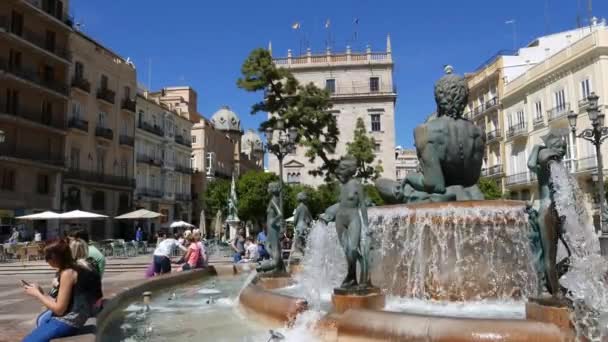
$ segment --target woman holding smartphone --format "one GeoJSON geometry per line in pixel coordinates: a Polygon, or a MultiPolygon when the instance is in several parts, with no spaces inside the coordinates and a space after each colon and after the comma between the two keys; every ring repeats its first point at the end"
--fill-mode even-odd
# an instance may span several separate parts
{"type": "Polygon", "coordinates": [[[53,313],[38,320],[38,325],[29,335],[24,338],[23,342],[46,342],[56,338],[71,336],[77,333],[91,315],[101,283],[99,275],[95,272],[78,265],[74,260],[68,242],[61,240],[48,245],[44,250],[46,262],[57,271],[58,287],[56,298],[44,294],[39,285],[35,284],[24,284],[25,293],[37,299],[53,313]]]}

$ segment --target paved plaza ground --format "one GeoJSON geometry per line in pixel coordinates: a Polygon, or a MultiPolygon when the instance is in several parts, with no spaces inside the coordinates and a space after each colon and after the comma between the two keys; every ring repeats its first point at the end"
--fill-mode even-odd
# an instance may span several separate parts
{"type": "MultiPolygon", "coordinates": [[[[37,316],[43,309],[42,305],[35,299],[24,294],[20,281],[21,279],[34,283],[40,284],[45,290],[49,290],[54,271],[42,261],[33,261],[24,263],[19,262],[5,263],[0,263],[0,342],[13,342],[18,341],[33,328],[37,316]]],[[[103,281],[104,296],[110,296],[145,279],[144,274],[153,257],[149,254],[128,258],[108,258],[103,281]]],[[[214,262],[225,262],[225,260],[217,260],[214,262]]]]}

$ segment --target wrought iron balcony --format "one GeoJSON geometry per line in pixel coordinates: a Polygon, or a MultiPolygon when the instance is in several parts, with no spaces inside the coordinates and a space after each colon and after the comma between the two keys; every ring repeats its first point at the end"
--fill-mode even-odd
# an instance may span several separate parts
{"type": "Polygon", "coordinates": [[[120,145],[124,145],[132,147],[134,147],[134,137],[126,135],[120,135],[119,138],[119,143],[120,145]]]}
{"type": "Polygon", "coordinates": [[[57,20],[68,27],[72,28],[74,23],[74,19],[65,12],[58,11],[57,7],[49,6],[53,3],[50,2],[37,0],[25,0],[25,4],[26,3],[35,8],[41,12],[57,20]]]}
{"type": "Polygon", "coordinates": [[[112,129],[104,127],[98,126],[97,126],[95,131],[95,135],[98,137],[100,137],[109,140],[113,140],[113,133],[112,129]]]}
{"type": "Polygon", "coordinates": [[[509,127],[507,131],[507,137],[510,138],[526,133],[527,133],[527,126],[526,122],[521,122],[516,124],[509,127]]]}
{"type": "Polygon", "coordinates": [[[63,118],[63,114],[59,115],[44,112],[36,110],[32,110],[20,108],[14,113],[8,113],[3,110],[6,106],[6,103],[0,102],[0,113],[4,116],[8,116],[11,120],[14,118],[21,119],[34,124],[43,125],[50,128],[61,130],[65,130],[66,128],[65,122],[63,118]]]}
{"type": "Polygon", "coordinates": [[[193,172],[194,172],[192,168],[188,166],[185,166],[177,164],[177,165],[174,166],[175,171],[186,174],[193,174],[193,172]]]}
{"type": "Polygon", "coordinates": [[[115,92],[107,88],[99,88],[97,94],[97,98],[108,103],[113,104],[115,103],[115,92]]]}
{"type": "Polygon", "coordinates": [[[156,125],[152,125],[146,122],[142,122],[140,121],[137,127],[146,131],[157,135],[161,137],[164,137],[164,131],[160,127],[156,125]]]}
{"type": "Polygon", "coordinates": [[[185,139],[183,136],[179,135],[175,135],[175,142],[182,145],[189,147],[193,146],[192,145],[191,141],[185,139]]]}
{"type": "Polygon", "coordinates": [[[509,186],[528,183],[530,180],[529,172],[523,172],[514,174],[511,175],[507,175],[506,180],[506,185],[509,186]]]}
{"type": "Polygon", "coordinates": [[[487,133],[486,134],[486,140],[488,143],[491,142],[496,141],[500,139],[502,134],[501,131],[502,130],[496,129],[487,133]]]}
{"type": "Polygon", "coordinates": [[[547,111],[548,120],[551,121],[561,118],[565,118],[567,115],[570,109],[570,105],[569,103],[565,103],[565,104],[557,106],[547,111]]]}
{"type": "Polygon", "coordinates": [[[60,94],[64,96],[68,96],[69,94],[67,85],[65,83],[57,81],[51,78],[45,78],[43,74],[39,71],[32,69],[26,67],[21,65],[9,65],[5,59],[0,58],[0,71],[2,71],[11,74],[20,79],[31,82],[37,85],[52,91],[60,94]]]}
{"type": "Polygon", "coordinates": [[[191,201],[192,197],[190,194],[186,194],[176,193],[175,195],[175,199],[179,201],[191,201]]]}
{"type": "Polygon", "coordinates": [[[0,145],[0,157],[9,157],[27,160],[38,163],[41,163],[61,167],[65,167],[65,160],[63,154],[58,152],[48,151],[48,146],[44,143],[39,144],[45,146],[38,147],[30,147],[12,144],[5,142],[0,145]]]}
{"type": "Polygon", "coordinates": [[[488,169],[488,174],[489,176],[493,176],[503,174],[503,169],[501,164],[498,164],[494,165],[489,168],[488,169]]]}
{"type": "Polygon", "coordinates": [[[163,193],[161,190],[149,188],[138,188],[137,191],[140,196],[152,197],[157,198],[161,198],[163,197],[163,193]]]}
{"type": "Polygon", "coordinates": [[[134,113],[136,110],[136,101],[133,99],[127,98],[122,101],[122,105],[121,108],[123,109],[134,113]]]}
{"type": "Polygon", "coordinates": [[[72,84],[71,82],[72,87],[77,88],[85,92],[90,93],[91,87],[90,83],[88,80],[81,76],[77,77],[72,78],[72,84]]]}
{"type": "Polygon", "coordinates": [[[87,120],[79,119],[81,118],[71,117],[68,122],[68,127],[70,128],[74,128],[85,132],[89,132],[88,131],[89,124],[87,120]]]}
{"type": "Polygon", "coordinates": [[[536,115],[533,120],[533,125],[535,128],[544,126],[545,122],[544,121],[544,117],[541,115],[536,115]]]}
{"type": "Polygon", "coordinates": [[[105,173],[94,171],[89,171],[77,169],[70,169],[65,175],[66,180],[73,179],[89,182],[103,184],[126,187],[135,188],[135,180],[132,178],[105,174],[105,173]]]}
{"type": "Polygon", "coordinates": [[[576,160],[575,164],[575,168],[574,172],[579,172],[590,171],[596,169],[597,169],[597,157],[595,155],[591,156],[582,158],[576,160]]]}
{"type": "Polygon", "coordinates": [[[497,107],[500,103],[499,98],[496,96],[486,102],[484,106],[484,111],[488,111],[497,107]]]}
{"type": "Polygon", "coordinates": [[[137,162],[144,163],[151,165],[157,166],[161,166],[163,165],[163,161],[159,158],[146,154],[142,153],[138,153],[137,156],[137,162]]]}
{"type": "Polygon", "coordinates": [[[24,40],[40,49],[48,52],[66,61],[70,61],[71,57],[68,49],[57,46],[57,44],[50,44],[44,36],[40,34],[36,33],[24,28],[18,31],[12,30],[7,17],[2,16],[0,19],[0,27],[3,31],[8,32],[24,40]]]}

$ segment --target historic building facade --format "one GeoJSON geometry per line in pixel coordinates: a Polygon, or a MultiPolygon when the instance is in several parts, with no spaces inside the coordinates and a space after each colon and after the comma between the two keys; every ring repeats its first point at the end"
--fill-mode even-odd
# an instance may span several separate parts
{"type": "MultiPolygon", "coordinates": [[[[329,50],[321,54],[314,54],[309,50],[303,56],[293,56],[290,49],[286,57],[274,59],[275,64],[280,67],[289,69],[300,83],[305,84],[311,82],[330,93],[333,106],[332,111],[336,117],[340,134],[334,157],[338,158],[346,153],[346,144],[352,140],[357,118],[363,118],[367,129],[376,142],[376,162],[383,167],[382,177],[394,179],[396,175],[395,166],[395,127],[394,122],[397,94],[393,79],[393,63],[390,40],[387,36],[386,51],[377,52],[368,47],[364,52],[353,52],[348,46],[345,52],[337,53],[329,50]]],[[[305,155],[305,148],[298,146],[294,154],[286,156],[283,163],[285,181],[317,186],[323,183],[323,178],[310,175],[309,171],[321,165],[319,157],[314,163],[310,163],[305,155]]],[[[275,155],[269,154],[269,171],[279,174],[279,164],[275,155]]]]}
{"type": "MultiPolygon", "coordinates": [[[[62,209],[66,211],[77,209],[94,212],[113,217],[129,211],[133,208],[134,171],[134,140],[136,73],[134,65],[90,37],[76,31],[70,35],[70,43],[73,52],[72,63],[70,69],[71,89],[67,123],[69,129],[67,138],[65,155],[68,162],[68,170],[65,175],[63,185],[64,192],[62,209]]],[[[83,223],[90,229],[91,237],[95,239],[126,237],[131,233],[127,223],[110,220],[95,220],[83,223]]]]}
{"type": "Polygon", "coordinates": [[[398,145],[395,149],[395,179],[400,182],[406,178],[408,174],[418,171],[419,162],[418,161],[417,153],[415,149],[405,149],[398,145]]]}
{"type": "Polygon", "coordinates": [[[168,228],[173,221],[183,220],[187,222],[191,221],[192,209],[191,184],[192,170],[190,162],[192,152],[191,137],[192,122],[185,117],[180,115],[156,97],[149,97],[148,92],[140,92],[137,97],[137,122],[135,140],[136,160],[135,169],[136,179],[135,204],[137,208],[143,208],[158,212],[164,215],[160,220],[160,228],[168,228]]]}
{"type": "MultiPolygon", "coordinates": [[[[13,1],[0,1],[0,129],[4,137],[0,141],[0,238],[9,233],[11,225],[17,223],[14,217],[50,209],[61,210],[61,178],[66,169],[65,156],[66,126],[69,92],[68,71],[70,67],[69,38],[72,27],[68,16],[69,2],[59,0],[52,2],[13,1]]],[[[43,235],[47,235],[45,224],[35,224],[43,235]]]]}

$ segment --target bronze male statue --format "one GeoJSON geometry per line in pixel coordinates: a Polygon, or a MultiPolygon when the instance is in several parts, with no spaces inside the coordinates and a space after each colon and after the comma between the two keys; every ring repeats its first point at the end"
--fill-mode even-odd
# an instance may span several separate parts
{"type": "Polygon", "coordinates": [[[313,219],[311,214],[306,204],[307,198],[308,197],[306,192],[301,192],[297,194],[296,198],[298,202],[298,206],[296,207],[294,215],[295,233],[294,243],[293,250],[298,254],[303,255],[306,242],[306,238],[310,229],[313,219]]]}
{"type": "Polygon", "coordinates": [[[485,136],[482,129],[463,117],[463,112],[467,102],[469,92],[465,79],[452,73],[452,67],[446,66],[446,75],[436,83],[434,92],[437,105],[437,113],[421,125],[415,128],[414,135],[417,153],[422,173],[410,173],[401,184],[387,179],[380,179],[375,183],[384,198],[392,202],[410,203],[419,202],[437,202],[471,200],[483,200],[484,197],[477,185],[480,176],[485,144],[485,136]]]}
{"type": "Polygon", "coordinates": [[[281,273],[285,272],[285,266],[283,261],[280,241],[281,235],[283,214],[282,213],[279,204],[280,203],[279,196],[281,189],[279,182],[271,182],[268,186],[268,191],[272,196],[267,207],[267,236],[266,247],[272,259],[261,265],[257,270],[262,272],[271,271],[274,273],[281,273]]]}

